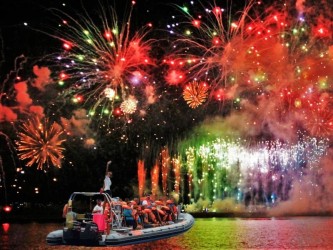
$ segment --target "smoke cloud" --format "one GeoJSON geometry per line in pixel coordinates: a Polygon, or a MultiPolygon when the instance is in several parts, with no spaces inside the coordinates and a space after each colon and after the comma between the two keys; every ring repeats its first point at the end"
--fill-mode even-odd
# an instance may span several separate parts
{"type": "Polygon", "coordinates": [[[4,106],[0,104],[0,122],[13,122],[17,120],[17,115],[10,107],[4,106]]]}
{"type": "Polygon", "coordinates": [[[27,82],[23,82],[25,81],[14,84],[14,88],[16,91],[16,101],[17,101],[19,105],[18,107],[20,108],[21,112],[25,110],[26,108],[32,104],[32,100],[29,95],[28,92],[28,87],[27,82]]]}
{"type": "Polygon", "coordinates": [[[62,117],[61,119],[61,123],[62,125],[69,134],[76,136],[84,136],[82,135],[88,136],[92,134],[90,128],[89,129],[90,121],[90,120],[85,109],[74,110],[72,117],[68,119],[62,117]]]}
{"type": "Polygon", "coordinates": [[[35,87],[42,92],[45,91],[45,86],[52,83],[52,79],[50,78],[51,72],[47,67],[40,67],[36,65],[34,66],[33,67],[33,73],[37,76],[31,84],[34,88],[35,87]]]}

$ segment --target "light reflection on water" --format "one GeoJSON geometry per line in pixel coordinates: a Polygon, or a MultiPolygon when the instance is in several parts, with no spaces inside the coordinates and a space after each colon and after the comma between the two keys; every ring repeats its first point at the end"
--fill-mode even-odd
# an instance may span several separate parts
{"type": "MultiPolygon", "coordinates": [[[[179,236],[163,240],[147,243],[123,247],[112,247],[111,249],[116,250],[143,249],[141,250],[155,249],[157,250],[180,249],[188,250],[193,249],[197,250],[204,249],[306,249],[333,249],[333,217],[294,217],[296,218],[250,219],[227,219],[221,218],[197,219],[192,229],[184,234],[179,236]]],[[[50,224],[29,223],[27,224],[16,224],[2,225],[0,233],[0,249],[4,250],[21,249],[85,249],[102,249],[97,247],[69,246],[48,246],[46,243],[46,235],[51,231],[61,228],[61,224],[50,224]]]]}

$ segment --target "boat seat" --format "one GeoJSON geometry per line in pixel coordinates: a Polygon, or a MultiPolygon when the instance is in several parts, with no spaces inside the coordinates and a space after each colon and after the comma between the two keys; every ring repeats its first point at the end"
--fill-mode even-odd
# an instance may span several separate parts
{"type": "Polygon", "coordinates": [[[85,214],[76,214],[76,219],[79,220],[83,220],[87,219],[85,214]]]}

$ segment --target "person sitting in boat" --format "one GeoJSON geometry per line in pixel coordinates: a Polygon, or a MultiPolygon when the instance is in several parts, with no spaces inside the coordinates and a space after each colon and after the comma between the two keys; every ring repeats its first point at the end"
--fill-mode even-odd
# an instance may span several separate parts
{"type": "Polygon", "coordinates": [[[154,209],[153,211],[157,219],[157,220],[161,221],[160,224],[163,225],[166,223],[167,219],[167,215],[165,211],[166,210],[166,206],[165,202],[160,199],[158,200],[156,200],[155,203],[156,210],[154,209]]]}
{"type": "Polygon", "coordinates": [[[146,206],[146,208],[151,208],[152,206],[153,200],[151,198],[149,194],[145,197],[147,198],[142,201],[142,206],[146,206]]]}
{"type": "Polygon", "coordinates": [[[137,197],[133,198],[133,200],[131,201],[131,205],[135,205],[133,204],[139,205],[140,203],[140,199],[137,197]]]}
{"type": "Polygon", "coordinates": [[[174,223],[172,213],[173,215],[173,213],[170,207],[166,205],[162,205],[164,206],[161,206],[161,210],[164,212],[164,216],[162,216],[162,219],[164,223],[168,224],[172,224],[174,223]]]}
{"type": "Polygon", "coordinates": [[[129,200],[128,204],[132,209],[134,205],[138,205],[138,202],[134,199],[130,201],[129,200]]]}
{"type": "Polygon", "coordinates": [[[92,213],[95,214],[103,214],[103,208],[101,199],[97,199],[96,201],[97,203],[93,209],[92,213]]]}
{"type": "Polygon", "coordinates": [[[160,225],[164,225],[164,222],[163,222],[159,212],[156,206],[157,205],[153,206],[151,210],[156,219],[157,223],[160,225]]]}
{"type": "Polygon", "coordinates": [[[68,229],[72,229],[74,225],[74,221],[76,221],[77,215],[77,213],[73,212],[72,209],[72,200],[70,200],[69,202],[68,200],[67,207],[65,204],[64,209],[65,210],[67,211],[63,211],[63,216],[65,216],[66,220],[66,226],[68,229]]]}
{"type": "Polygon", "coordinates": [[[155,216],[152,211],[152,209],[150,209],[145,206],[143,206],[142,209],[142,215],[143,227],[145,228],[149,228],[159,226],[159,225],[158,221],[157,221],[155,216]]]}
{"type": "Polygon", "coordinates": [[[158,219],[162,222],[160,224],[164,225],[167,221],[167,215],[166,211],[168,208],[165,203],[165,202],[160,199],[155,201],[155,206],[156,210],[154,209],[153,211],[157,219],[158,219]]]}
{"type": "Polygon", "coordinates": [[[127,205],[123,205],[122,207],[123,209],[123,213],[124,219],[126,226],[132,226],[134,230],[135,225],[134,227],[135,221],[133,215],[133,210],[131,206],[127,205]]]}
{"type": "Polygon", "coordinates": [[[66,218],[66,216],[68,212],[68,203],[66,203],[63,208],[63,212],[62,217],[65,218],[66,218]]]}
{"type": "Polygon", "coordinates": [[[170,210],[167,211],[171,211],[168,214],[168,221],[172,221],[175,222],[178,214],[178,210],[177,207],[172,200],[170,200],[170,199],[166,201],[166,206],[169,207],[170,210]]]}
{"type": "Polygon", "coordinates": [[[141,229],[143,228],[142,224],[142,220],[141,217],[143,214],[140,206],[136,205],[133,205],[132,211],[132,215],[134,219],[133,229],[141,229]]]}
{"type": "Polygon", "coordinates": [[[142,217],[142,222],[143,228],[152,228],[153,226],[149,221],[147,212],[143,210],[142,212],[142,216],[141,219],[142,217]]]}

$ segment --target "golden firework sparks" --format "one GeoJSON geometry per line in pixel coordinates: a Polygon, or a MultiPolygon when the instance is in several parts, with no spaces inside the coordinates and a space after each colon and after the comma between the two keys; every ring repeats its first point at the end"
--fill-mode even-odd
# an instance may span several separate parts
{"type": "Polygon", "coordinates": [[[186,85],[184,89],[183,94],[184,99],[191,108],[196,108],[206,101],[208,93],[208,87],[207,83],[203,82],[197,83],[199,82],[193,81],[186,85]]]}
{"type": "Polygon", "coordinates": [[[43,169],[44,166],[48,166],[52,165],[57,167],[61,167],[61,160],[63,157],[63,153],[64,149],[61,145],[64,140],[61,137],[63,133],[60,126],[54,122],[51,125],[47,117],[42,120],[38,116],[28,119],[21,127],[21,132],[19,132],[18,150],[19,152],[18,154],[21,160],[25,160],[28,159],[27,166],[31,167],[32,165],[37,164],[37,169],[43,169]]]}
{"type": "Polygon", "coordinates": [[[138,101],[132,96],[129,97],[129,98],[125,100],[121,103],[120,107],[123,112],[127,114],[133,114],[136,110],[138,101]]]}

